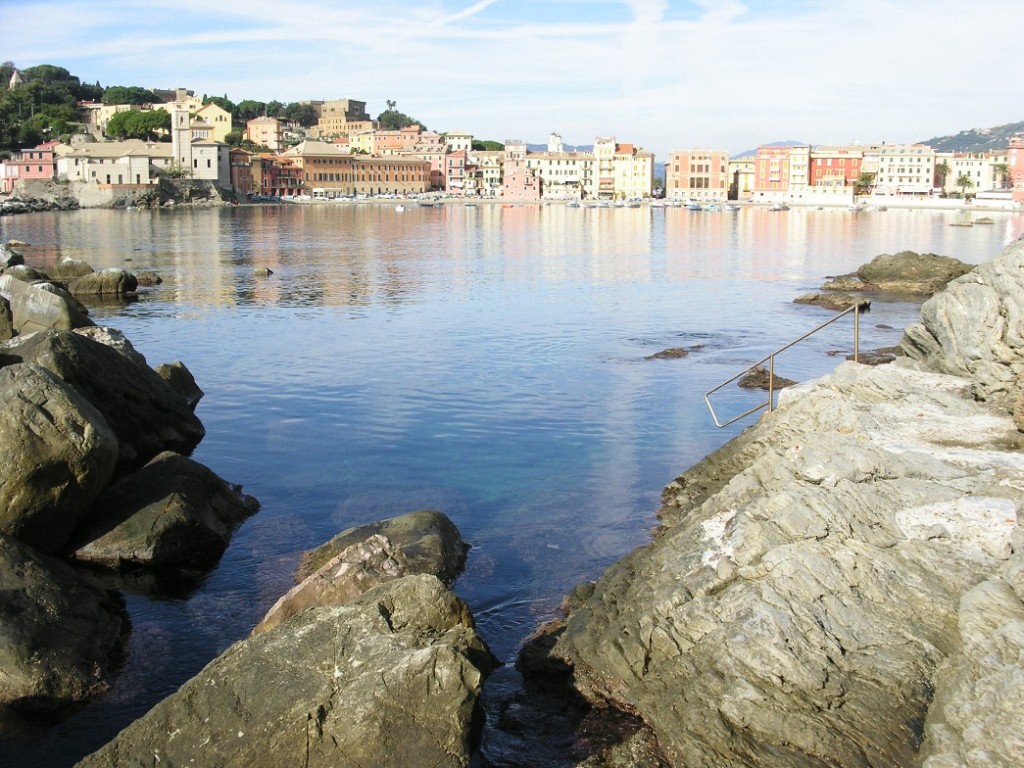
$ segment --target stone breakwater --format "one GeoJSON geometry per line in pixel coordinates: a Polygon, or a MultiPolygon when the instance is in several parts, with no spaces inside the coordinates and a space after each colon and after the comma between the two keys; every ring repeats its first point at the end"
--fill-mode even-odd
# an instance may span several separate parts
{"type": "Polygon", "coordinates": [[[566,620],[549,628],[557,638],[550,656],[571,667],[577,688],[592,702],[625,710],[644,722],[641,732],[594,764],[780,768],[820,766],[1018,766],[1024,763],[1024,593],[1024,437],[1019,430],[1024,359],[1024,243],[1013,244],[992,261],[953,281],[923,306],[921,322],[907,329],[901,346],[905,357],[879,368],[843,363],[832,375],[782,392],[779,408],[665,488],[656,539],[609,568],[598,582],[577,588],[566,620]]]}

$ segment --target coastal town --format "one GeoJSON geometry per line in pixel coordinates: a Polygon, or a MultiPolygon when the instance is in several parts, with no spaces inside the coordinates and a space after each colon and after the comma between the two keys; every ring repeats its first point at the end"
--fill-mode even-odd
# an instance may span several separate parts
{"type": "MultiPolygon", "coordinates": [[[[154,188],[163,176],[205,183],[240,200],[341,200],[371,197],[445,196],[513,203],[544,201],[629,203],[650,200],[716,206],[732,201],[778,205],[851,206],[868,196],[877,203],[967,198],[997,207],[1024,206],[1024,137],[1010,138],[1006,147],[984,152],[940,152],[924,144],[872,144],[820,145],[789,142],[769,143],[735,157],[720,149],[700,148],[671,151],[660,175],[654,154],[637,143],[599,135],[588,148],[567,147],[558,132],[551,132],[545,147],[519,139],[483,143],[464,130],[432,131],[416,123],[393,129],[372,119],[363,101],[344,99],[301,102],[316,118],[310,125],[263,115],[237,124],[230,110],[185,88],[152,91],[158,100],[148,104],[78,101],[81,130],[65,141],[53,139],[16,151],[0,163],[0,195],[11,196],[22,182],[78,183],[94,205],[113,204],[129,195],[154,188]],[[170,128],[157,140],[111,138],[111,122],[128,112],[153,113],[161,110],[170,115],[170,128]],[[245,146],[232,146],[227,137],[240,130],[245,146]]],[[[19,74],[15,69],[8,87],[17,87],[19,74]]]]}

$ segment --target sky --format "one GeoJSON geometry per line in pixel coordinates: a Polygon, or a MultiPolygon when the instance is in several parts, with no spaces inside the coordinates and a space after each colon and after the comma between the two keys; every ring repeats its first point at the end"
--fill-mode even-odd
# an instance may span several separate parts
{"type": "Polygon", "coordinates": [[[542,145],[556,131],[568,145],[589,144],[599,135],[643,147],[663,161],[673,149],[725,149],[734,155],[772,141],[793,140],[814,144],[908,142],[1024,120],[1024,0],[531,0],[430,0],[413,3],[387,0],[0,0],[1,59],[25,68],[41,64],[58,65],[91,84],[191,89],[196,93],[266,101],[348,98],[363,101],[374,118],[390,101],[434,131],[470,131],[476,138],[502,141],[515,138],[542,145]]]}

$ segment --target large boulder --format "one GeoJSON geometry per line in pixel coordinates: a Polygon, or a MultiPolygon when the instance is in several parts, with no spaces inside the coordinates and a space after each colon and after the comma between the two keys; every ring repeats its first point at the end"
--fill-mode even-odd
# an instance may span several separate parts
{"type": "Polygon", "coordinates": [[[269,631],[235,644],[172,695],[119,734],[111,743],[79,762],[77,768],[123,768],[140,765],[179,765],[331,768],[433,766],[468,766],[473,748],[473,730],[479,724],[477,703],[483,680],[494,660],[475,631],[467,606],[432,576],[409,576],[369,591],[348,605],[312,609],[269,631]]]}
{"type": "Polygon", "coordinates": [[[954,279],[969,272],[974,267],[955,258],[928,253],[918,253],[910,251],[904,251],[894,254],[881,254],[859,268],[856,273],[835,278],[822,286],[823,290],[842,291],[877,291],[926,296],[934,294],[954,279]]]}
{"type": "Polygon", "coordinates": [[[928,300],[922,307],[920,321],[908,327],[900,344],[904,356],[926,368],[965,377],[973,381],[976,396],[1011,412],[1024,381],[1024,242],[1017,242],[1006,249],[999,257],[952,282],[944,291],[928,300]]]}
{"type": "Polygon", "coordinates": [[[180,360],[172,363],[164,363],[155,367],[155,372],[169,384],[185,401],[190,408],[194,410],[205,393],[198,385],[189,369],[180,360]]]}
{"type": "Polygon", "coordinates": [[[4,354],[43,366],[53,372],[84,395],[104,416],[118,438],[120,448],[119,465],[122,469],[141,466],[161,452],[167,450],[188,454],[204,437],[204,428],[186,400],[152,369],[136,359],[113,348],[76,333],[50,331],[12,340],[6,346],[4,354]]]}
{"type": "Polygon", "coordinates": [[[68,258],[63,258],[54,265],[46,269],[46,273],[50,279],[63,282],[72,279],[84,276],[94,272],[93,268],[87,263],[78,259],[68,258]]]}
{"type": "Polygon", "coordinates": [[[67,279],[66,284],[71,294],[80,297],[116,297],[135,292],[138,285],[136,277],[131,273],[125,270],[116,268],[108,268],[67,279]]]}
{"type": "Polygon", "coordinates": [[[157,456],[136,473],[124,477],[109,487],[97,498],[93,512],[74,535],[71,549],[74,560],[118,569],[127,567],[207,569],[215,564],[226,548],[235,528],[258,509],[257,501],[227,483],[205,466],[178,454],[166,452],[157,456]]]}
{"type": "MultiPolygon", "coordinates": [[[[963,596],[1004,568],[1020,529],[1018,510],[1024,509],[1024,466],[1019,459],[1022,440],[1010,420],[973,401],[965,380],[893,365],[872,368],[845,362],[829,377],[782,392],[778,408],[730,444],[684,474],[666,494],[662,529],[655,540],[611,567],[566,622],[552,653],[573,668],[578,687],[589,698],[639,715],[655,735],[667,765],[759,768],[913,766],[916,762],[935,683],[944,661],[961,646],[963,596]]],[[[1016,739],[1012,732],[991,731],[990,740],[1016,739]]]]}
{"type": "Polygon", "coordinates": [[[64,545],[74,528],[112,477],[118,454],[118,441],[103,416],[79,393],[48,370],[32,364],[13,364],[0,369],[0,532],[17,538],[44,552],[56,552],[64,545]]]}
{"type": "Polygon", "coordinates": [[[108,672],[117,661],[127,627],[122,604],[106,592],[81,579],[67,564],[38,553],[10,537],[0,534],[0,705],[29,711],[56,710],[87,700],[106,687],[108,672]]]}
{"type": "Polygon", "coordinates": [[[44,330],[68,330],[93,324],[84,307],[68,293],[48,283],[35,284],[24,282],[9,274],[0,275],[0,295],[9,302],[14,328],[22,335],[44,330]]]}
{"type": "Polygon", "coordinates": [[[329,542],[303,557],[300,573],[303,577],[299,584],[279,599],[255,629],[254,633],[264,632],[310,607],[345,604],[375,586],[412,574],[431,574],[449,585],[464,566],[467,547],[453,523],[442,513],[435,511],[420,511],[343,532],[329,542]]]}

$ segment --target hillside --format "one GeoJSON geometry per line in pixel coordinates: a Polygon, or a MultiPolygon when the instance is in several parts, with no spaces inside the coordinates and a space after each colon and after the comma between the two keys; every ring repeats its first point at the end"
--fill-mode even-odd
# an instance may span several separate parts
{"type": "Polygon", "coordinates": [[[1018,135],[1024,135],[1024,121],[990,128],[979,128],[962,131],[954,135],[934,138],[919,142],[941,152],[982,152],[1006,148],[1011,138],[1018,135]]]}

